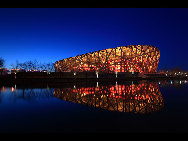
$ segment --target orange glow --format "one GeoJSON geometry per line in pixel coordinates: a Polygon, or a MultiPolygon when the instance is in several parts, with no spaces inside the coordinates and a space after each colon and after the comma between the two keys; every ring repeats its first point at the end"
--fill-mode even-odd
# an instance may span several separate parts
{"type": "Polygon", "coordinates": [[[106,72],[110,73],[117,72],[133,72],[148,73],[152,73],[157,72],[158,62],[159,62],[160,52],[158,48],[148,45],[135,45],[131,46],[123,46],[115,48],[106,49],[94,52],[76,56],[74,57],[68,58],[55,62],[54,66],[58,72],[65,72],[69,71],[76,72],[90,71],[97,72],[95,71],[102,72],[106,72]]]}
{"type": "Polygon", "coordinates": [[[106,109],[115,110],[110,108],[115,107],[117,107],[115,109],[122,112],[125,111],[131,111],[144,113],[147,108],[148,112],[153,110],[157,110],[163,106],[163,99],[157,83],[153,82],[150,83],[152,84],[145,83],[139,84],[119,85],[118,84],[114,85],[104,86],[92,87],[78,87],[80,88],[75,87],[74,89],[69,88],[55,89],[54,91],[54,95],[59,98],[61,98],[65,100],[78,103],[83,104],[94,106],[106,109]],[[138,107],[142,110],[138,111],[134,111],[134,110],[137,106],[138,107]],[[133,105],[132,109],[126,109],[130,106],[131,102],[133,105]]]}

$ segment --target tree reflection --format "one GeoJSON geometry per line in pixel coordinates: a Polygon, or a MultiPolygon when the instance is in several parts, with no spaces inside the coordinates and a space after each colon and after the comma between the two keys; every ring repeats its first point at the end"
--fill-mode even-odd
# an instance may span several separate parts
{"type": "Polygon", "coordinates": [[[0,88],[0,104],[3,98],[4,99],[5,97],[9,99],[7,100],[11,100],[11,99],[15,101],[16,102],[17,100],[21,100],[21,99],[25,101],[31,101],[35,102],[34,101],[46,98],[52,98],[53,96],[53,89],[45,88],[16,88],[16,84],[14,87],[4,87],[4,86],[0,88]]]}
{"type": "Polygon", "coordinates": [[[55,89],[53,94],[57,97],[66,101],[68,101],[85,105],[93,107],[97,107],[103,109],[122,112],[143,113],[141,114],[147,113],[151,113],[159,110],[163,107],[164,103],[161,92],[160,92],[158,84],[156,82],[152,82],[146,83],[137,84],[119,85],[116,82],[116,85],[107,85],[109,86],[98,85],[98,82],[96,87],[81,87],[77,88],[75,85],[74,88],[59,88],[55,89]]]}

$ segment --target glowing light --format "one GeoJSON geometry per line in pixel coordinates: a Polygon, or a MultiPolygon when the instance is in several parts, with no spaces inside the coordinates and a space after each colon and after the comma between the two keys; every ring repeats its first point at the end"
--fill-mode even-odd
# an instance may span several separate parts
{"type": "Polygon", "coordinates": [[[135,111],[134,109],[139,106],[141,109],[146,107],[147,108],[146,104],[155,104],[152,106],[148,106],[153,108],[150,110],[153,111],[155,106],[158,105],[162,106],[163,104],[163,100],[159,89],[157,83],[155,84],[156,83],[150,84],[144,83],[142,84],[135,84],[133,88],[131,84],[129,85],[118,85],[118,89],[115,85],[107,88],[106,86],[101,86],[101,87],[100,91],[98,88],[94,87],[84,88],[86,87],[77,88],[77,90],[73,89],[69,89],[71,95],[67,95],[67,90],[66,88],[60,89],[55,90],[55,96],[56,96],[65,100],[82,104],[87,104],[106,109],[109,108],[109,110],[113,110],[108,106],[105,105],[107,104],[103,102],[109,102],[113,105],[110,106],[116,107],[112,109],[114,110],[115,109],[122,112],[127,112],[125,111],[132,112],[138,112],[149,111],[147,110],[141,110],[139,109],[135,111]],[[74,95],[78,95],[82,96],[78,99],[75,99],[74,95]],[[88,94],[94,96],[92,97],[89,96],[87,97],[84,96],[88,94]],[[129,106],[120,106],[123,104],[128,104],[129,106]],[[119,100],[115,103],[111,101],[116,101],[117,98],[119,100]],[[65,90],[66,94],[61,92],[65,90]],[[130,109],[123,109],[125,108],[129,108],[131,105],[130,109]],[[106,101],[107,96],[109,99],[106,101]],[[124,103],[121,102],[126,102],[124,103]]]}
{"type": "Polygon", "coordinates": [[[11,87],[11,91],[14,92],[15,88],[14,90],[14,87],[11,87]]]}
{"type": "Polygon", "coordinates": [[[1,92],[6,92],[6,87],[2,86],[2,91],[0,87],[0,92],[3,91],[1,92]]]}
{"type": "MultiPolygon", "coordinates": [[[[97,72],[95,71],[104,72],[131,72],[150,73],[157,72],[157,68],[159,60],[160,54],[159,50],[155,47],[146,45],[135,45],[137,46],[132,46],[131,48],[128,46],[123,46],[115,48],[106,49],[80,55],[79,55],[58,61],[55,62],[54,67],[55,67],[57,71],[66,72],[76,71],[77,72],[90,71],[97,72]],[[138,63],[139,61],[139,65],[138,67],[138,63]]],[[[116,77],[117,79],[117,75],[116,73],[116,77]]]]}
{"type": "Polygon", "coordinates": [[[117,71],[116,73],[116,79],[117,77],[117,71]]]}
{"type": "Polygon", "coordinates": [[[96,72],[97,77],[98,79],[98,72],[96,72]]]}

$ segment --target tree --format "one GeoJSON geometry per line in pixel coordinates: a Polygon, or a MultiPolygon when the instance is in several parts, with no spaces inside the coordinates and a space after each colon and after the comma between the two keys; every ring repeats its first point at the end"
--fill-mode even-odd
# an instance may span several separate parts
{"type": "Polygon", "coordinates": [[[54,64],[55,63],[48,63],[46,64],[48,72],[50,72],[55,71],[54,64]]]}
{"type": "Polygon", "coordinates": [[[4,67],[4,62],[5,62],[3,58],[0,57],[0,67],[4,67]]]}
{"type": "Polygon", "coordinates": [[[22,63],[19,63],[17,60],[16,63],[11,65],[11,68],[22,69],[27,70],[25,71],[32,70],[38,70],[42,71],[43,70],[47,70],[49,72],[55,71],[54,64],[55,63],[43,63],[36,61],[38,60],[32,60],[34,61],[28,60],[30,61],[26,61],[22,63]]]}

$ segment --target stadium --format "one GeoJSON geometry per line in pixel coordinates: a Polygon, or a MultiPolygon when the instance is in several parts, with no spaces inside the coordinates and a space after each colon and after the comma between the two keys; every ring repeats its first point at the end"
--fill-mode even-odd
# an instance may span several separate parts
{"type": "Polygon", "coordinates": [[[76,57],[72,57],[57,61],[54,63],[55,71],[58,72],[83,72],[87,71],[92,72],[105,72],[110,73],[125,72],[129,72],[150,73],[155,73],[157,72],[158,62],[159,64],[160,53],[159,49],[151,45],[130,45],[128,46],[124,46],[113,48],[106,49],[93,52],[75,56],[76,57]]]}

